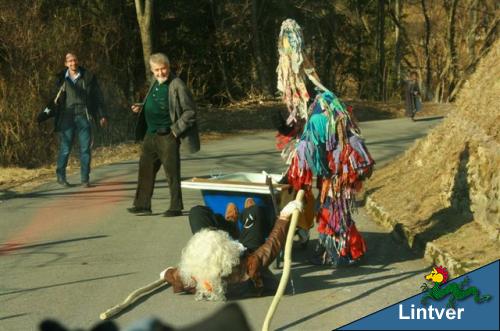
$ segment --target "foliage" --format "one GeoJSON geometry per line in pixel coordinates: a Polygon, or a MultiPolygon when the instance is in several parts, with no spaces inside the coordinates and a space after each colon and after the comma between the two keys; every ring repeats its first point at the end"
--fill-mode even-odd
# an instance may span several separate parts
{"type": "MultiPolygon", "coordinates": [[[[456,9],[456,22],[449,21],[452,1],[402,0],[381,1],[357,0],[315,1],[311,0],[170,0],[154,2],[153,50],[167,53],[177,74],[186,82],[200,102],[220,105],[235,101],[259,98],[276,92],[277,39],[281,22],[291,16],[303,27],[307,49],[323,82],[340,96],[373,100],[399,99],[402,79],[411,70],[418,71],[422,81],[425,76],[424,21],[421,3],[427,4],[431,30],[429,47],[431,78],[426,94],[438,101],[450,101],[488,46],[497,37],[498,3],[492,0],[459,0],[456,9]],[[385,59],[383,82],[377,81],[380,56],[377,41],[383,33],[385,59]],[[396,66],[396,39],[394,29],[399,23],[400,29],[401,66],[396,66]],[[450,26],[455,33],[456,57],[451,62],[448,41],[450,26]],[[384,4],[385,18],[382,31],[377,30],[377,14],[380,3],[384,4]],[[394,12],[397,1],[403,9],[399,18],[394,12]],[[449,74],[453,63],[457,64],[457,73],[449,74]],[[385,88],[382,96],[377,88],[381,83],[385,88]]],[[[48,162],[54,158],[56,142],[47,124],[39,128],[34,122],[34,117],[52,95],[54,73],[62,69],[64,54],[71,50],[77,53],[82,64],[96,73],[102,85],[111,119],[111,128],[97,135],[96,143],[101,145],[132,138],[134,119],[128,110],[129,103],[139,100],[146,87],[140,37],[133,0],[110,1],[102,0],[65,1],[51,0],[16,1],[0,0],[0,164],[35,166],[48,162]]]]}

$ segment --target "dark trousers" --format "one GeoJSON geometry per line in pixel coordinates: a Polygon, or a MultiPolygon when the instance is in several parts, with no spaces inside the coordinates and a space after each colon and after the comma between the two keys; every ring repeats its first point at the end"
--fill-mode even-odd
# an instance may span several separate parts
{"type": "Polygon", "coordinates": [[[166,135],[146,134],[143,143],[139,164],[138,184],[134,201],[134,207],[151,209],[151,199],[153,194],[156,175],[161,166],[163,166],[170,192],[170,206],[169,210],[183,210],[182,195],[180,181],[180,164],[179,141],[171,134],[166,135]]]}
{"type": "Polygon", "coordinates": [[[232,222],[225,220],[223,216],[219,214],[215,214],[210,208],[198,205],[191,209],[189,215],[189,221],[193,235],[194,234],[202,229],[211,227],[228,232],[234,239],[238,239],[240,243],[244,245],[251,252],[255,250],[264,243],[265,239],[266,219],[261,208],[255,205],[243,210],[240,215],[242,226],[241,233],[238,229],[238,225],[232,222]]]}

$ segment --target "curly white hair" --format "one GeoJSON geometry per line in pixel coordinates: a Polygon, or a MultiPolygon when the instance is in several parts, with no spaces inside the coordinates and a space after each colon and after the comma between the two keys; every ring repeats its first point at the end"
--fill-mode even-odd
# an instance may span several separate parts
{"type": "Polygon", "coordinates": [[[196,287],[196,300],[203,300],[216,301],[225,300],[225,283],[223,278],[231,274],[233,267],[237,266],[240,262],[240,255],[247,249],[240,243],[230,238],[227,232],[219,230],[203,229],[197,233],[188,241],[187,246],[183,249],[181,259],[179,266],[180,275],[183,283],[189,287],[196,287]]]}

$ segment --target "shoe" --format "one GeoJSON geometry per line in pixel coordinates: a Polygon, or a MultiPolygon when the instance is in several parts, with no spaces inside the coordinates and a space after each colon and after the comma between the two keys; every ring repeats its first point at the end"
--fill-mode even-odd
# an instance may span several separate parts
{"type": "Polygon", "coordinates": [[[87,181],[81,183],[81,187],[86,188],[90,188],[91,186],[89,182],[87,181]]]}
{"type": "Polygon", "coordinates": [[[180,210],[168,210],[163,213],[164,218],[165,217],[173,217],[182,216],[182,211],[180,210]]]}
{"type": "Polygon", "coordinates": [[[58,178],[57,181],[58,184],[64,187],[71,187],[71,183],[70,185],[66,180],[67,179],[64,179],[58,178]]]}
{"type": "Polygon", "coordinates": [[[134,207],[136,206],[128,208],[127,207],[127,211],[133,214],[140,215],[151,215],[152,213],[151,209],[146,208],[134,207]]]}
{"type": "Polygon", "coordinates": [[[246,209],[251,207],[255,205],[256,204],[253,198],[250,197],[246,199],[244,203],[244,208],[246,209]]]}
{"type": "Polygon", "coordinates": [[[233,203],[228,203],[225,213],[225,218],[227,221],[236,222],[238,221],[238,211],[237,206],[233,203]]]}
{"type": "Polygon", "coordinates": [[[313,265],[321,266],[327,264],[328,260],[328,255],[325,248],[321,245],[317,244],[315,248],[314,247],[313,255],[308,258],[309,263],[313,265]]]}

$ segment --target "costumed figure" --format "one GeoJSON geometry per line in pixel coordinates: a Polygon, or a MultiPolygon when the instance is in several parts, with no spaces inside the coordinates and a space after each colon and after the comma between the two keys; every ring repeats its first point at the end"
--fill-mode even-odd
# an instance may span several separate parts
{"type": "Polygon", "coordinates": [[[355,193],[360,190],[362,181],[371,175],[374,162],[367,150],[356,122],[350,111],[333,93],[324,87],[304,51],[303,36],[300,26],[293,19],[287,19],[282,24],[278,44],[280,58],[277,70],[278,76],[278,88],[283,94],[283,99],[289,111],[289,116],[286,123],[294,127],[286,132],[282,129],[278,135],[278,148],[282,150],[282,156],[289,167],[287,171],[287,181],[297,190],[302,189],[306,190],[306,195],[312,195],[313,176],[317,178],[319,208],[315,210],[320,236],[320,264],[330,263],[335,266],[342,264],[350,264],[362,257],[366,250],[365,242],[356,229],[352,216],[355,206],[355,193]],[[305,86],[305,76],[315,85],[318,92],[312,103],[308,106],[310,99],[305,86]]]}
{"type": "MultiPolygon", "coordinates": [[[[288,110],[288,115],[285,121],[280,116],[280,123],[278,123],[277,148],[282,151],[281,156],[289,166],[295,152],[295,146],[304,129],[304,126],[308,119],[308,109],[310,97],[306,84],[306,77],[312,82],[316,89],[322,91],[328,91],[322,84],[311,62],[305,52],[304,40],[301,27],[293,19],[287,19],[282,23],[278,41],[279,62],[276,70],[277,74],[277,89],[281,92],[283,101],[286,105],[288,110]]],[[[306,244],[309,238],[309,229],[313,226],[314,220],[314,199],[310,183],[301,187],[305,192],[304,211],[301,215],[297,227],[297,232],[301,243],[306,244]]]]}

